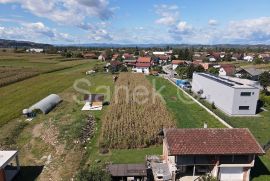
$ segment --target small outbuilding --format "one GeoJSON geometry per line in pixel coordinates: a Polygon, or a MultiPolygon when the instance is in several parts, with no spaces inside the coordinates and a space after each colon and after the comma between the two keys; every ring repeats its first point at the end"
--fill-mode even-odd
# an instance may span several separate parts
{"type": "Polygon", "coordinates": [[[48,113],[62,101],[62,100],[59,96],[55,94],[51,94],[30,107],[29,109],[25,109],[23,110],[23,114],[31,114],[36,111],[40,111],[44,114],[46,114],[48,113]]]}
{"type": "Polygon", "coordinates": [[[83,108],[81,109],[84,110],[102,110],[104,99],[104,94],[86,94],[84,97],[85,104],[83,108]]]}
{"type": "Polygon", "coordinates": [[[20,170],[19,160],[18,155],[18,151],[0,151],[0,180],[3,181],[9,181],[13,180],[20,170]]]}
{"type": "Polygon", "coordinates": [[[109,172],[111,175],[113,181],[124,180],[130,181],[134,180],[139,181],[146,181],[147,179],[147,169],[145,164],[112,164],[107,167],[107,168],[109,172]]]}

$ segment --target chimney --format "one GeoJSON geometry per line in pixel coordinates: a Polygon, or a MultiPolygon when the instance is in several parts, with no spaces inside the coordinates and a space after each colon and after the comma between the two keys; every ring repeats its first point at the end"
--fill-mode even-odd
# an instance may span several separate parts
{"type": "Polygon", "coordinates": [[[207,122],[204,122],[204,128],[207,128],[208,127],[207,122]]]}

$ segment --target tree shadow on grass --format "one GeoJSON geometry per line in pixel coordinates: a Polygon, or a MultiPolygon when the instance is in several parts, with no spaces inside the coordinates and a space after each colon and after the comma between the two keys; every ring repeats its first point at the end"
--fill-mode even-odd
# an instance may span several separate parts
{"type": "Polygon", "coordinates": [[[251,178],[260,177],[258,176],[266,175],[270,175],[270,171],[268,169],[264,164],[261,159],[257,156],[256,155],[255,163],[255,167],[251,169],[251,178]]]}
{"type": "Polygon", "coordinates": [[[20,181],[24,180],[31,181],[35,181],[41,173],[43,169],[44,166],[21,166],[20,168],[20,172],[18,174],[15,178],[14,181],[20,181]]]}

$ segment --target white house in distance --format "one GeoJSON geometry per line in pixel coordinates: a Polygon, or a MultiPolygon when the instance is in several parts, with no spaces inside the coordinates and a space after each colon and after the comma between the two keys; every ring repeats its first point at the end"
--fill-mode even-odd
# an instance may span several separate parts
{"type": "Polygon", "coordinates": [[[195,128],[191,129],[164,129],[163,150],[163,158],[168,167],[171,176],[171,180],[175,180],[175,178],[182,180],[196,180],[203,175],[209,174],[221,181],[249,181],[251,167],[254,167],[255,161],[255,156],[265,154],[264,151],[248,129],[244,128],[234,128],[230,129],[226,128],[195,128]]]}
{"type": "Polygon", "coordinates": [[[220,64],[219,75],[222,76],[233,76],[235,73],[236,69],[234,65],[232,64],[222,64],[221,66],[220,64]]]}
{"type": "Polygon", "coordinates": [[[171,50],[167,51],[163,52],[165,51],[157,51],[153,52],[153,55],[170,55],[174,52],[171,50]]]}
{"type": "Polygon", "coordinates": [[[185,64],[185,61],[183,60],[173,60],[172,63],[172,69],[175,70],[179,65],[184,64],[185,64]]]}
{"type": "Polygon", "coordinates": [[[193,73],[192,87],[192,91],[198,94],[202,97],[206,99],[210,103],[214,103],[217,108],[230,115],[256,115],[257,103],[259,96],[259,88],[255,87],[251,85],[245,84],[242,82],[238,82],[224,78],[205,73],[193,73]]]}
{"type": "Polygon", "coordinates": [[[254,58],[252,57],[254,56],[248,55],[246,56],[244,56],[243,60],[250,62],[252,62],[254,58]]]}
{"type": "Polygon", "coordinates": [[[27,49],[26,52],[31,53],[41,53],[45,50],[44,49],[36,48],[29,48],[31,49],[27,49]]]}
{"type": "Polygon", "coordinates": [[[150,72],[150,68],[151,64],[149,63],[136,63],[136,72],[139,73],[149,74],[150,72]]]}

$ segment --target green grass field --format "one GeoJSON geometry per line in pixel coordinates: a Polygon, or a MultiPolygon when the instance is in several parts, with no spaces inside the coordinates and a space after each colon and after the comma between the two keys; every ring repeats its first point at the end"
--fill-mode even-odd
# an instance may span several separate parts
{"type": "Polygon", "coordinates": [[[148,80],[151,81],[154,86],[156,90],[158,90],[163,86],[165,86],[163,90],[160,92],[165,101],[168,108],[173,114],[174,115],[177,122],[177,126],[180,128],[202,128],[204,124],[204,122],[207,122],[209,128],[210,127],[224,127],[224,125],[222,124],[196,103],[193,101],[182,92],[169,82],[169,81],[159,77],[147,76],[148,80]]]}
{"type": "Polygon", "coordinates": [[[1,100],[0,105],[1,109],[0,116],[0,126],[12,119],[17,117],[22,113],[22,109],[30,107],[32,104],[41,99],[52,93],[57,93],[61,92],[71,86],[75,80],[86,75],[84,70],[90,69],[88,67],[92,66],[97,63],[95,62],[84,63],[82,70],[74,71],[70,72],[67,76],[63,71],[44,74],[13,84],[0,88],[0,94],[1,100]]]}

